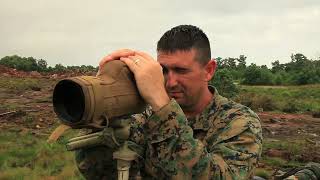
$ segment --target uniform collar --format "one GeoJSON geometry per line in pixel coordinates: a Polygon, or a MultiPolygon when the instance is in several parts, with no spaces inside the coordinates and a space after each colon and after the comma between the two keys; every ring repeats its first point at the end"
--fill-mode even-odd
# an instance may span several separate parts
{"type": "Polygon", "coordinates": [[[188,119],[188,122],[192,129],[199,130],[207,130],[210,128],[209,121],[208,122],[209,117],[213,115],[216,111],[216,102],[220,95],[219,94],[217,90],[214,86],[209,85],[208,87],[213,96],[210,102],[200,114],[195,116],[195,117],[188,119]]]}

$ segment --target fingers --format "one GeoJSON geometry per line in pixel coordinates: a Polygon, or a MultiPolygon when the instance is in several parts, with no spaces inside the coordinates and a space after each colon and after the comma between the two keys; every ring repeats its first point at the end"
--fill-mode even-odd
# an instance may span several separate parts
{"type": "Polygon", "coordinates": [[[135,55],[135,51],[128,49],[122,49],[115,51],[109,55],[108,54],[109,58],[114,59],[112,60],[119,59],[120,57],[124,57],[131,56],[135,55]]]}
{"type": "Polygon", "coordinates": [[[136,52],[135,55],[138,56],[142,57],[146,59],[153,59],[150,55],[144,52],[140,51],[134,51],[136,52]]]}
{"type": "Polygon", "coordinates": [[[135,51],[128,49],[122,49],[115,51],[108,55],[103,58],[99,63],[99,69],[97,75],[97,76],[101,74],[103,67],[106,63],[113,60],[117,60],[119,59],[126,63],[127,65],[133,73],[137,68],[136,65],[143,63],[143,64],[149,62],[154,59],[150,56],[150,55],[141,51],[135,51]],[[136,60],[138,60],[138,63],[135,63],[136,60]]]}
{"type": "Polygon", "coordinates": [[[120,60],[124,62],[134,74],[140,64],[141,67],[141,65],[146,63],[147,61],[147,59],[142,56],[138,55],[134,55],[136,56],[121,57],[120,60]]]}
{"type": "Polygon", "coordinates": [[[130,58],[126,57],[121,57],[120,60],[125,63],[134,74],[135,74],[135,73],[137,70],[137,66],[134,61],[130,58]]]}
{"type": "Polygon", "coordinates": [[[112,60],[111,56],[106,56],[104,57],[103,57],[99,63],[99,68],[101,68],[101,66],[102,66],[107,62],[111,60],[112,60]]]}
{"type": "Polygon", "coordinates": [[[102,68],[108,61],[120,59],[118,58],[122,57],[126,57],[135,55],[135,51],[128,49],[122,49],[115,51],[108,55],[103,58],[99,63],[99,69],[103,69],[102,68]]]}
{"type": "Polygon", "coordinates": [[[138,64],[145,63],[148,61],[147,59],[141,56],[136,54],[135,56],[131,56],[127,57],[129,58],[134,62],[138,65],[138,64]],[[138,61],[138,63],[137,63],[134,61],[138,61]]]}

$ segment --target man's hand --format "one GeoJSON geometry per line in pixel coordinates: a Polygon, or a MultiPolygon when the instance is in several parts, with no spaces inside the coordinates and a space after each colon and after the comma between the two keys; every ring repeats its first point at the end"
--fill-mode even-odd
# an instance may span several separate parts
{"type": "Polygon", "coordinates": [[[170,99],[165,89],[164,82],[164,78],[161,65],[156,61],[149,55],[143,52],[138,51],[134,51],[127,49],[123,49],[114,52],[102,59],[99,65],[99,73],[102,68],[106,62],[119,59],[125,63],[129,68],[133,72],[139,92],[146,102],[151,105],[153,111],[157,111],[161,109],[160,108],[169,103],[170,99]]]}
{"type": "Polygon", "coordinates": [[[97,76],[100,75],[101,72],[105,64],[110,61],[114,60],[118,60],[122,57],[126,57],[135,55],[135,52],[133,50],[127,49],[122,49],[115,51],[101,59],[101,61],[99,63],[99,69],[97,75],[97,76]]]}
{"type": "Polygon", "coordinates": [[[151,105],[153,111],[158,111],[160,108],[169,103],[170,99],[165,89],[164,84],[164,77],[162,72],[162,68],[158,62],[154,60],[151,56],[143,52],[136,51],[134,56],[123,57],[119,59],[126,63],[130,70],[133,72],[139,92],[146,102],[151,105]]]}

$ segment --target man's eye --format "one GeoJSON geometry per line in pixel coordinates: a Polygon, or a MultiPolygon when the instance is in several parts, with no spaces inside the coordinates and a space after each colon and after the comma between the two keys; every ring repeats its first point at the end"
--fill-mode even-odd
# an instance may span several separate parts
{"type": "Polygon", "coordinates": [[[180,68],[175,68],[175,72],[182,74],[184,74],[188,72],[188,69],[180,68]]]}
{"type": "Polygon", "coordinates": [[[167,68],[162,66],[162,70],[163,74],[167,74],[168,73],[168,69],[167,68]]]}

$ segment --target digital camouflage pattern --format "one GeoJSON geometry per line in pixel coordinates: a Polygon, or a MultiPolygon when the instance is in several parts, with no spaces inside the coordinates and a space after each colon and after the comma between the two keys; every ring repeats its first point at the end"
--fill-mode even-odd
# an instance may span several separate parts
{"type": "Polygon", "coordinates": [[[274,179],[276,180],[280,179],[289,180],[319,180],[320,178],[320,165],[319,163],[311,162],[302,167],[293,169],[281,175],[275,177],[274,179]]]}
{"type": "MultiPolygon", "coordinates": [[[[262,134],[260,122],[258,116],[247,107],[229,100],[219,95],[217,91],[212,87],[210,88],[214,96],[211,102],[199,116],[187,119],[180,107],[174,99],[168,104],[157,112],[147,111],[143,114],[134,115],[131,123],[130,148],[135,151],[139,150],[141,157],[130,169],[130,175],[137,177],[141,176],[144,179],[213,179],[217,180],[228,179],[249,179],[253,176],[255,167],[260,157],[262,149],[262,134]]],[[[114,149],[102,147],[84,149],[76,152],[76,158],[79,169],[87,179],[114,179],[116,173],[115,162],[112,162],[112,153],[114,149]]]]}

